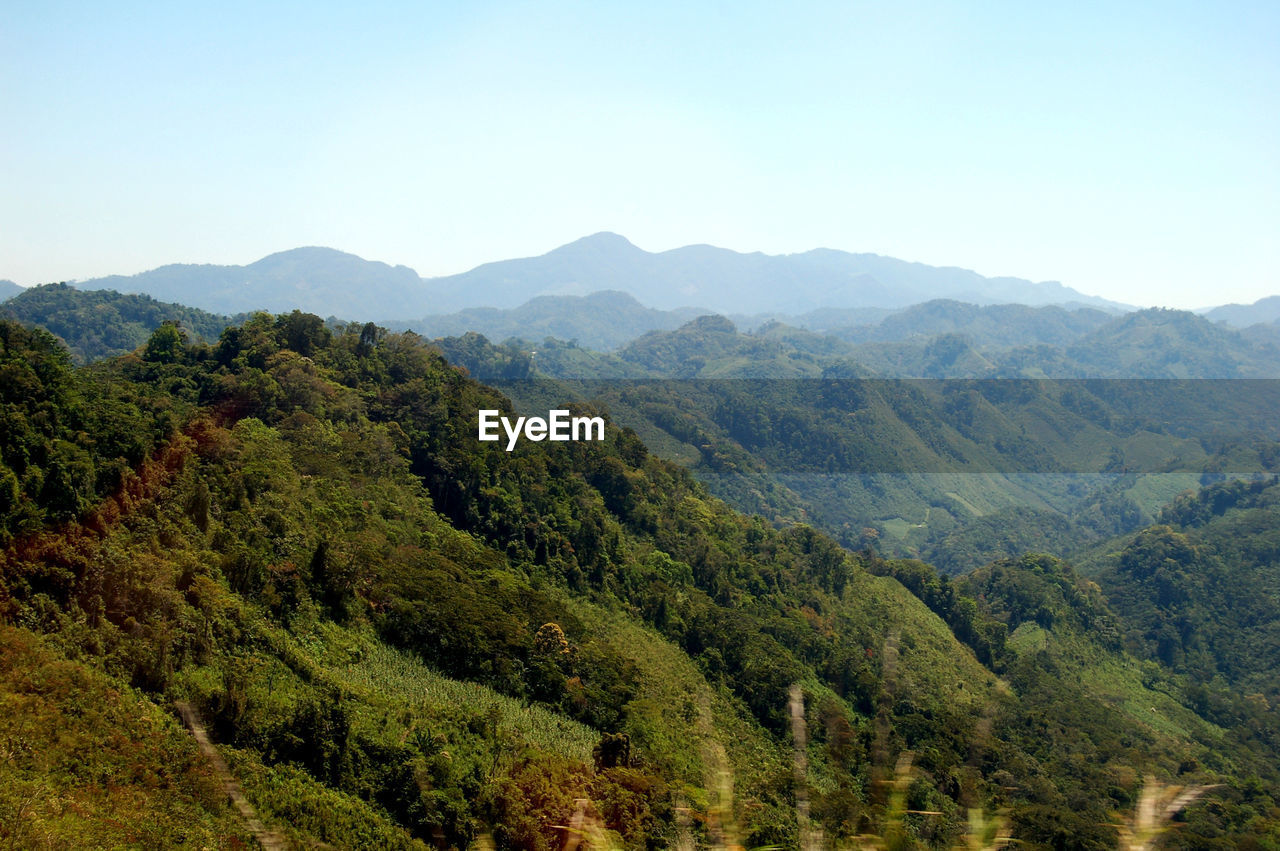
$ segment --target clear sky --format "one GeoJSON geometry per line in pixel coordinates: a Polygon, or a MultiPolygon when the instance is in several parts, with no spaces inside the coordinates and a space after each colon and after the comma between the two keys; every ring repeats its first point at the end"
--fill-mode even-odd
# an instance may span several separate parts
{"type": "Polygon", "coordinates": [[[698,242],[775,254],[827,247],[1067,284],[1081,291],[1137,304],[1196,307],[1280,294],[1280,3],[794,2],[593,2],[155,3],[4,0],[0,31],[0,275],[26,284],[137,272],[170,262],[244,263],[299,245],[325,245],[435,275],[460,272],[486,261],[539,254],[597,230],[614,230],[651,252],[698,242]]]}

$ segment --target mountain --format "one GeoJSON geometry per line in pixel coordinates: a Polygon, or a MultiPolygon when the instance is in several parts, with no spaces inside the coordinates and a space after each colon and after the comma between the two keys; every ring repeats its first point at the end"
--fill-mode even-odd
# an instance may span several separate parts
{"type": "Polygon", "coordinates": [[[1122,378],[1280,378],[1280,347],[1270,340],[1252,341],[1236,331],[1189,312],[1155,308],[1120,316],[1064,349],[1066,356],[1080,374],[1122,378]]]}
{"type": "Polygon", "coordinates": [[[898,312],[899,308],[876,307],[832,308],[828,307],[795,315],[778,312],[748,314],[733,312],[724,314],[740,327],[747,329],[755,328],[770,322],[779,322],[819,333],[829,333],[837,329],[876,324],[892,314],[898,312]]]}
{"type": "Polygon", "coordinates": [[[1132,627],[1126,638],[1130,647],[1143,655],[1158,658],[1173,669],[1189,673],[1197,683],[1208,685],[1218,677],[1242,693],[1260,693],[1272,699],[1280,696],[1280,673],[1268,663],[1280,646],[1280,564],[1275,557],[1280,548],[1280,482],[1274,477],[1224,482],[1181,497],[1161,512],[1160,523],[1106,544],[1080,559],[1080,567],[1105,589],[1113,607],[1132,627]]]}
{"type": "Polygon", "coordinates": [[[281,313],[296,309],[342,318],[375,315],[381,318],[422,315],[434,308],[420,277],[410,268],[371,261],[328,248],[306,247],[276,253],[246,266],[173,264],[131,276],[112,276],[77,283],[81,289],[111,289],[128,293],[145,293],[163,301],[191,305],[213,313],[234,314],[263,310],[281,313]]]}
{"type": "MultiPolygon", "coordinates": [[[[1038,549],[1065,554],[1087,543],[1151,522],[1165,501],[1208,476],[1270,469],[1260,447],[1280,437],[1275,427],[1280,406],[1273,381],[1230,380],[1280,374],[1280,360],[1231,330],[1188,313],[1155,310],[1113,318],[1097,330],[1066,346],[976,347],[955,332],[902,343],[855,343],[774,323],[744,335],[725,317],[705,316],[671,332],[651,332],[608,355],[545,340],[535,346],[517,341],[494,347],[476,334],[438,342],[451,359],[504,389],[525,412],[545,408],[550,394],[566,393],[609,410],[617,421],[635,430],[655,453],[687,466],[722,499],[777,522],[808,521],[852,548],[866,545],[870,529],[882,552],[925,557],[947,573],[962,573],[1000,556],[1038,549]]],[[[1007,313],[1010,335],[1017,339],[1019,313],[1007,313]]],[[[1042,308],[1055,323],[1070,314],[1042,308]]]]}
{"type": "Polygon", "coordinates": [[[1005,348],[1022,345],[1063,345],[1074,342],[1115,318],[1113,313],[1094,308],[1068,309],[1057,305],[1036,307],[1019,304],[984,305],[968,304],[949,299],[938,299],[914,305],[885,317],[875,324],[828,326],[828,332],[851,342],[898,342],[953,333],[964,334],[975,345],[1005,348]]]}
{"type": "Polygon", "coordinates": [[[933,267],[880,256],[822,249],[791,255],[744,254],[707,245],[688,246],[659,253],[645,252],[617,234],[600,233],[561,247],[539,257],[489,263],[459,275],[431,280],[441,298],[464,298],[499,307],[512,307],[538,295],[586,294],[603,289],[626,291],[647,305],[664,310],[697,304],[722,313],[802,313],[822,308],[900,307],[940,297],[982,304],[1015,302],[1034,305],[1076,301],[1114,308],[1120,305],[1083,295],[1057,283],[1036,283],[1014,278],[986,278],[965,269],[933,267]]]}
{"type": "Polygon", "coordinates": [[[0,315],[8,315],[27,325],[38,326],[55,334],[67,347],[76,363],[84,363],[133,351],[147,342],[153,331],[165,322],[174,322],[180,325],[193,341],[215,342],[225,327],[244,319],[219,316],[181,305],[161,303],[146,295],[122,294],[109,290],[82,291],[66,284],[49,284],[26,289],[2,305],[0,315]]]}
{"type": "Polygon", "coordinates": [[[673,330],[706,311],[694,308],[661,311],[645,307],[628,294],[616,291],[600,291],[584,296],[539,296],[514,309],[471,308],[452,314],[439,314],[412,321],[387,321],[387,327],[397,330],[411,330],[429,337],[461,336],[469,332],[479,333],[492,340],[504,340],[515,336],[534,343],[549,337],[601,351],[613,350],[652,330],[673,330]]]}
{"type": "MultiPolygon", "coordinates": [[[[1071,565],[1041,554],[1002,559],[956,582],[920,562],[851,553],[801,523],[779,528],[735,512],[611,420],[601,441],[525,441],[512,450],[476,440],[474,410],[514,411],[510,399],[468,378],[418,337],[356,324],[335,332],[314,315],[255,316],[210,347],[159,329],[139,354],[76,370],[51,334],[0,320],[0,706],[0,808],[0,835],[15,847],[251,846],[558,848],[586,833],[593,847],[952,847],[985,845],[984,825],[1010,831],[1028,849],[1116,848],[1129,812],[1166,785],[1215,787],[1208,800],[1189,806],[1173,837],[1185,847],[1269,847],[1279,835],[1280,761],[1270,697],[1216,692],[1203,710],[1188,675],[1121,644],[1134,629],[1071,565]]],[[[919,401],[893,394],[901,411],[918,412],[919,401]]]]}
{"type": "Polygon", "coordinates": [[[1114,316],[1090,309],[1066,310],[1056,306],[1033,308],[1015,305],[977,306],[937,301],[908,308],[882,320],[879,324],[835,330],[832,335],[855,343],[848,354],[876,374],[899,377],[1170,378],[1280,378],[1280,334],[1271,326],[1260,325],[1238,330],[1189,312],[1156,308],[1114,316]]]}
{"type": "Polygon", "coordinates": [[[774,377],[991,378],[1128,378],[1243,379],[1280,377],[1280,335],[1263,325],[1237,330],[1185,311],[1156,308],[1116,315],[1085,308],[1070,311],[1056,306],[974,305],[938,299],[893,313],[879,322],[821,333],[771,320],[745,333],[726,316],[706,315],[675,329],[649,331],[606,356],[575,344],[573,358],[560,358],[564,347],[530,334],[516,349],[539,348],[539,375],[559,378],[645,377],[652,378],[774,377]]]}
{"type": "Polygon", "coordinates": [[[369,261],[328,248],[299,248],[272,255],[247,266],[170,265],[129,277],[115,276],[77,283],[82,288],[149,294],[162,301],[182,303],[220,314],[300,309],[338,318],[374,316],[380,320],[433,316],[482,307],[513,309],[541,296],[585,296],[601,291],[621,291],[656,310],[669,311],[697,305],[725,314],[800,314],[827,308],[840,310],[897,308],[944,297],[977,304],[1016,303],[1028,304],[1085,303],[1107,310],[1124,306],[1086,296],[1056,283],[1036,283],[1014,278],[987,278],[963,269],[933,267],[880,256],[822,249],[791,255],[744,254],[703,244],[657,253],[644,252],[617,234],[601,233],[575,241],[541,256],[488,263],[459,275],[422,279],[410,268],[369,261]]]}
{"type": "Polygon", "coordinates": [[[1215,322],[1224,322],[1232,326],[1241,328],[1262,323],[1274,323],[1280,320],[1280,296],[1267,296],[1250,305],[1232,304],[1224,305],[1200,312],[1208,319],[1215,322]]]}
{"type": "Polygon", "coordinates": [[[23,292],[24,288],[13,282],[8,280],[0,280],[0,302],[7,300],[23,292]]]}

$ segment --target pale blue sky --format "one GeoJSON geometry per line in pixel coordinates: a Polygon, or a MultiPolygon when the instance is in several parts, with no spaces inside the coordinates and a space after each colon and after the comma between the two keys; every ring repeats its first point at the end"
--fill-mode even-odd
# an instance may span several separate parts
{"type": "Polygon", "coordinates": [[[0,276],[24,284],[136,272],[171,262],[245,263],[296,245],[325,245],[438,276],[493,260],[538,254],[589,233],[611,229],[653,252],[696,242],[777,254],[828,247],[1043,280],[1132,303],[1195,307],[1280,293],[1280,3],[702,3],[500,2],[369,4],[227,2],[201,5],[4,0],[0,38],[0,276]]]}

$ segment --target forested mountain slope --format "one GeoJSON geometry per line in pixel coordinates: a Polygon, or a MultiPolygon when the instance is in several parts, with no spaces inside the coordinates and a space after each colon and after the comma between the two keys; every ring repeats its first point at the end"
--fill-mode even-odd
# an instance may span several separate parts
{"type": "Polygon", "coordinates": [[[1161,513],[1159,524],[1092,550],[1080,563],[1105,590],[1114,607],[1130,624],[1125,640],[1134,651],[1156,658],[1208,688],[1214,685],[1274,702],[1280,700],[1280,674],[1274,662],[1280,655],[1280,484],[1273,478],[1225,482],[1179,498],[1161,513]]]}
{"type": "Polygon", "coordinates": [[[979,351],[952,333],[920,343],[858,343],[775,324],[744,335],[725,317],[704,316],[674,331],[648,334],[609,355],[551,341],[494,345],[475,334],[439,341],[447,355],[484,379],[497,382],[525,409],[548,404],[538,376],[552,376],[551,391],[602,404],[660,455],[689,467],[718,494],[741,509],[780,520],[812,522],[847,546],[862,547],[872,535],[883,552],[923,557],[950,573],[964,572],[998,557],[1034,550],[1065,554],[1095,540],[1142,527],[1177,493],[1225,475],[1259,473],[1276,467],[1270,445],[1280,437],[1280,382],[1239,377],[1263,372],[1264,357],[1238,334],[1183,312],[1155,311],[1111,319],[1088,337],[1092,361],[1106,365],[1102,378],[1067,357],[1068,347],[1042,347],[1036,369],[1014,368],[1000,359],[1021,357],[1019,349],[979,351]],[[865,365],[872,350],[881,361],[905,356],[922,362],[906,374],[931,378],[880,378],[865,365]],[[1043,367],[1052,359],[1064,364],[1056,373],[1095,377],[1047,379],[1043,367]],[[1121,379],[1129,370],[1149,378],[1121,379]],[[1233,379],[1202,381],[1224,372],[1233,379]]]}
{"type": "Polygon", "coordinates": [[[1142,775],[1227,784],[1233,805],[1180,837],[1275,838],[1275,753],[1239,745],[1233,733],[1197,715],[1117,649],[1104,604],[1069,569],[1034,560],[1010,563],[982,590],[952,584],[922,565],[852,555],[804,525],[779,529],[726,508],[683,470],[653,456],[634,433],[610,425],[604,443],[524,443],[511,452],[475,439],[477,408],[513,409],[500,394],[467,378],[416,337],[355,325],[333,332],[316,317],[294,312],[228,329],[216,345],[196,344],[164,325],[138,354],[77,370],[50,335],[1,322],[0,614],[6,639],[0,678],[9,755],[0,764],[1,827],[15,844],[230,844],[247,835],[172,707],[183,700],[197,709],[264,824],[297,844],[464,847],[485,837],[502,848],[560,848],[572,822],[632,847],[669,847],[687,832],[700,844],[799,844],[796,792],[804,790],[829,845],[876,833],[928,848],[964,841],[969,806],[1003,811],[1027,847],[1111,848],[1116,814],[1133,806],[1142,775]],[[800,683],[808,769],[795,778],[788,691],[800,683]],[[915,753],[903,812],[881,783],[904,752],[915,753]],[[1046,632],[1056,677],[1035,679],[1044,647],[1022,641],[1031,624],[1046,632]],[[86,738],[105,725],[114,738],[90,752],[86,738]],[[141,752],[130,748],[143,729],[158,731],[141,752]],[[1083,662],[1109,679],[1079,678],[1083,662]],[[1048,573],[1055,598],[1034,583],[1048,573]]]}
{"type": "Polygon", "coordinates": [[[81,364],[133,351],[146,343],[155,328],[166,322],[179,323],[196,341],[215,342],[225,327],[244,320],[244,315],[237,318],[219,316],[182,305],[159,302],[147,295],[123,294],[108,290],[81,290],[66,284],[48,284],[27,289],[0,306],[0,316],[9,316],[25,324],[42,327],[59,337],[70,351],[74,361],[81,364]]]}

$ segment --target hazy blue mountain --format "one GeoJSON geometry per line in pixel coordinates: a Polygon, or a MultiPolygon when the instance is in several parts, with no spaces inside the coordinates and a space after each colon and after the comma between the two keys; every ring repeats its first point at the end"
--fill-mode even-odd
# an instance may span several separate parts
{"type": "Polygon", "coordinates": [[[857,377],[870,375],[905,378],[1280,378],[1280,327],[1263,325],[1237,330],[1189,312],[1154,308],[1114,317],[1089,309],[1032,308],[1008,305],[981,307],[939,300],[910,308],[877,324],[823,334],[774,320],[748,331],[722,316],[706,316],[673,330],[654,330],[640,336],[603,358],[581,343],[552,357],[545,335],[511,333],[508,337],[524,339],[521,349],[539,348],[538,373],[558,377],[648,376],[661,378],[722,377],[857,377]]]}
{"type": "Polygon", "coordinates": [[[646,307],[625,292],[601,291],[585,296],[540,296],[514,309],[486,308],[469,308],[452,314],[427,316],[419,320],[387,323],[393,330],[412,330],[428,337],[459,337],[469,332],[477,332],[492,340],[499,341],[514,337],[535,342],[551,337],[601,351],[613,350],[650,331],[675,329],[707,311],[693,308],[664,311],[646,307]]]}
{"type": "Polygon", "coordinates": [[[1054,305],[1040,307],[1012,304],[978,306],[947,299],[930,301],[912,306],[886,317],[877,324],[831,329],[834,334],[850,342],[901,341],[950,333],[965,333],[975,344],[1005,347],[1040,344],[1063,345],[1073,342],[1113,320],[1113,314],[1094,308],[1067,309],[1054,305]]]}
{"type": "Polygon", "coordinates": [[[643,303],[664,310],[698,303],[721,313],[802,313],[823,308],[902,307],[940,297],[983,304],[1016,302],[1035,305],[1072,302],[1118,307],[1115,303],[1086,296],[1055,282],[1036,283],[1014,278],[987,278],[964,269],[935,267],[874,255],[822,249],[791,255],[744,254],[707,245],[688,246],[659,253],[645,252],[617,234],[597,233],[540,256],[486,264],[465,273],[430,281],[442,302],[459,298],[459,308],[480,301],[490,306],[513,307],[538,295],[583,295],[603,289],[630,292],[643,303]]]}
{"type": "Polygon", "coordinates": [[[434,309],[421,278],[411,269],[368,260],[329,248],[307,247],[276,253],[246,266],[229,266],[178,264],[165,266],[133,276],[115,276],[76,283],[80,289],[112,289],[123,292],[148,294],[162,301],[185,304],[216,313],[232,314],[260,310],[285,313],[296,308],[323,316],[384,318],[422,315],[434,309]]]}
{"type": "Polygon", "coordinates": [[[994,306],[985,307],[933,301],[907,309],[876,325],[839,330],[835,335],[854,344],[849,356],[876,374],[897,377],[1160,378],[1280,378],[1280,327],[1265,324],[1238,330],[1186,311],[1155,308],[1112,317],[1089,309],[1068,311],[1055,307],[994,306]]]}
{"type": "Polygon", "coordinates": [[[769,321],[778,321],[786,324],[820,333],[834,332],[838,329],[850,328],[877,324],[897,312],[899,308],[873,307],[841,308],[829,307],[810,311],[797,315],[789,315],[780,313],[748,315],[738,314],[728,314],[730,318],[740,327],[748,329],[762,325],[769,321]]]}
{"type": "MultiPolygon", "coordinates": [[[[565,245],[541,256],[489,263],[458,275],[423,280],[410,268],[371,261],[328,248],[299,248],[274,254],[246,266],[173,264],[129,277],[115,276],[78,282],[79,288],[141,293],[219,313],[302,310],[342,318],[372,317],[378,321],[445,314],[480,307],[513,309],[541,296],[585,296],[605,290],[625,292],[649,308],[671,310],[697,305],[724,314],[805,314],[813,311],[898,308],[942,298],[982,305],[1016,303],[1032,305],[1075,303],[1112,309],[1124,306],[1079,293],[1056,282],[1034,282],[1013,278],[987,278],[964,269],[934,267],[876,255],[821,249],[790,255],[744,254],[707,245],[693,245],[658,253],[645,252],[617,234],[601,233],[565,245]]],[[[820,327],[832,327],[827,316],[820,327]]]]}
{"type": "Polygon", "coordinates": [[[1249,305],[1229,304],[1202,311],[1202,315],[1215,322],[1223,322],[1236,327],[1246,327],[1261,323],[1274,323],[1280,320],[1280,295],[1273,295],[1261,299],[1249,305]]]}
{"type": "Polygon", "coordinates": [[[4,301],[23,292],[24,288],[13,282],[7,279],[5,280],[0,280],[0,301],[4,301]]]}
{"type": "MultiPolygon", "coordinates": [[[[1005,348],[1021,345],[1067,345],[1114,319],[1114,314],[1094,308],[1067,309],[1059,306],[992,305],[981,306],[949,300],[936,300],[897,311],[887,308],[856,308],[822,309],[795,316],[782,313],[730,314],[726,317],[740,330],[795,335],[802,332],[815,339],[822,335],[824,350],[812,353],[849,355],[848,346],[834,346],[837,338],[847,343],[917,341],[944,334],[961,333],[975,345],[1005,348]]],[[[413,330],[429,337],[461,336],[473,331],[495,341],[518,338],[534,343],[550,337],[599,351],[613,351],[652,331],[670,331],[709,311],[690,307],[667,311],[645,307],[628,294],[616,291],[604,291],[585,296],[540,296],[515,309],[471,308],[451,314],[427,316],[420,320],[387,322],[395,330],[413,330]]]]}

